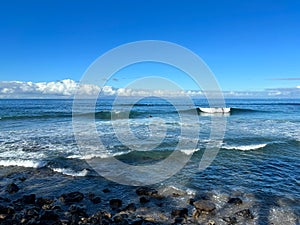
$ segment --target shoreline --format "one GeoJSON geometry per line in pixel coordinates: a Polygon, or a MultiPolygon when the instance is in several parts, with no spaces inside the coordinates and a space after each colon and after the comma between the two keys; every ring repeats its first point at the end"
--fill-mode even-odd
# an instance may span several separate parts
{"type": "MultiPolygon", "coordinates": [[[[159,186],[143,187],[126,187],[99,179],[97,184],[92,184],[96,180],[90,181],[83,177],[71,177],[60,174],[47,169],[24,169],[22,173],[11,167],[11,172],[1,177],[0,218],[0,224],[203,224],[207,225],[220,224],[281,224],[281,221],[269,221],[269,218],[263,218],[256,202],[249,201],[247,195],[242,193],[230,195],[222,194],[216,195],[212,192],[202,193],[192,190],[185,190],[179,189],[174,186],[163,187],[159,186]],[[89,181],[93,191],[84,188],[89,181]],[[76,184],[82,183],[81,187],[76,184]],[[48,186],[45,190],[41,190],[48,186]]],[[[295,214],[284,224],[297,224],[297,219],[295,214]]]]}

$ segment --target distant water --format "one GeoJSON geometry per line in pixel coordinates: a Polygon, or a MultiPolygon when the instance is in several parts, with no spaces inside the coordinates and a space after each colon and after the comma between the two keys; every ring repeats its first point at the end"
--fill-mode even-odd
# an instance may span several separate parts
{"type": "MultiPolygon", "coordinates": [[[[138,102],[132,108],[126,99],[112,109],[113,98],[105,98],[98,101],[96,105],[95,113],[75,114],[83,119],[90,120],[95,114],[95,122],[101,138],[107,150],[105,154],[97,150],[88,153],[79,151],[73,134],[72,121],[72,100],[0,100],[0,175],[4,175],[7,168],[13,168],[21,170],[25,167],[32,168],[49,168],[53,171],[67,176],[91,178],[95,173],[84,160],[96,157],[103,158],[114,156],[126,163],[134,165],[152,164],[165,158],[175,149],[182,125],[189,128],[200,126],[199,140],[196,149],[180,149],[183,154],[193,154],[189,163],[177,174],[163,183],[181,188],[186,188],[200,192],[213,191],[222,205],[222,195],[234,195],[240,193],[251,202],[255,202],[258,214],[267,212],[269,217],[287,217],[300,217],[300,100],[294,99],[230,99],[226,101],[226,107],[231,107],[231,112],[227,114],[211,115],[199,112],[199,121],[185,121],[185,125],[179,121],[179,112],[188,115],[193,109],[178,98],[177,102],[180,109],[174,107],[168,102],[158,98],[147,98],[138,102]],[[219,153],[209,168],[200,172],[197,168],[209,138],[211,116],[226,116],[227,125],[224,139],[219,153]],[[122,124],[128,124],[128,114],[132,131],[141,142],[137,143],[135,138],[131,144],[140,147],[140,151],[133,151],[119,141],[111,124],[111,117],[118,123],[119,131],[122,135],[122,124]],[[166,130],[165,136],[158,140],[163,140],[156,148],[150,151],[144,151],[147,145],[156,145],[146,141],[150,134],[150,126],[158,130],[166,130]]],[[[207,101],[199,99],[194,99],[196,107],[208,107],[207,101]]],[[[186,141],[195,141],[189,139],[189,133],[185,133],[186,141]]]]}

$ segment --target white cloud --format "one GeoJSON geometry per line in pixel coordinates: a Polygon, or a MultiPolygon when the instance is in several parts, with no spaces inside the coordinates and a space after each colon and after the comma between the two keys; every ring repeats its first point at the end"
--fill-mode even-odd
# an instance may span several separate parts
{"type": "MultiPolygon", "coordinates": [[[[77,93],[79,93],[81,97],[93,97],[99,94],[101,95],[110,96],[114,95],[123,96],[166,96],[171,97],[184,96],[188,95],[194,97],[204,97],[204,92],[197,90],[182,90],[178,91],[172,90],[164,90],[142,89],[118,88],[118,89],[108,86],[101,87],[91,84],[80,84],[70,79],[66,79],[61,81],[49,82],[40,82],[36,83],[32,82],[10,81],[4,81],[0,82],[0,98],[72,98],[77,93]]],[[[241,91],[224,91],[223,95],[228,98],[241,97],[253,98],[260,97],[300,97],[300,86],[293,88],[281,88],[267,89],[264,91],[247,91],[249,92],[241,91]]]]}
{"type": "Polygon", "coordinates": [[[36,83],[32,82],[24,82],[18,81],[0,82],[0,98],[31,98],[36,97],[41,98],[46,97],[70,97],[74,95],[77,91],[84,95],[91,95],[97,93],[101,89],[94,85],[83,85],[79,86],[79,84],[72,80],[67,79],[62,81],[50,82],[40,82],[36,83]]]}

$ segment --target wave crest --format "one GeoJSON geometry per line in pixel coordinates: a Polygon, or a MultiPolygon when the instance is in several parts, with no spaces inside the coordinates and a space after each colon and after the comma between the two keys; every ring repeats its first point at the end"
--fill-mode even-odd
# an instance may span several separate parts
{"type": "Polygon", "coordinates": [[[266,144],[253,144],[251,145],[247,145],[233,146],[235,145],[229,146],[222,146],[223,149],[234,150],[239,150],[244,151],[255,150],[263,148],[268,145],[266,144]]]}

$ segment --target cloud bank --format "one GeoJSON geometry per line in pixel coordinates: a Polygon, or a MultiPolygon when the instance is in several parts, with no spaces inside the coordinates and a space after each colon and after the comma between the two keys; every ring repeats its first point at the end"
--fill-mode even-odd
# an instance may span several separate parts
{"type": "MultiPolygon", "coordinates": [[[[179,97],[184,95],[204,97],[203,91],[184,90],[180,91],[168,90],[148,90],[121,88],[115,88],[108,86],[101,87],[90,84],[81,85],[73,80],[68,79],[52,82],[39,82],[35,83],[33,82],[11,81],[0,81],[0,98],[72,98],[77,91],[83,97],[91,97],[96,95],[100,92],[103,96],[111,96],[115,95],[122,96],[168,96],[179,97]]],[[[251,92],[241,91],[224,91],[223,93],[225,97],[247,97],[251,98],[260,97],[293,97],[300,98],[300,86],[292,88],[281,88],[267,89],[264,91],[257,92],[249,91],[251,92]]]]}

